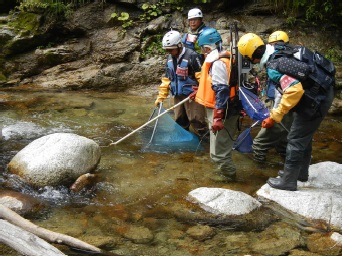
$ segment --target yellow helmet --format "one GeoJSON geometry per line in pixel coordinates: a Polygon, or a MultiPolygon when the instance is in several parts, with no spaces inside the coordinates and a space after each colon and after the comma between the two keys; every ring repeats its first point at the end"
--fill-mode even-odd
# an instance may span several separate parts
{"type": "Polygon", "coordinates": [[[264,43],[262,39],[257,35],[253,33],[247,33],[240,38],[238,42],[238,49],[240,53],[244,56],[246,56],[250,59],[253,59],[252,56],[254,52],[259,46],[264,45],[264,43]]]}
{"type": "Polygon", "coordinates": [[[279,41],[284,41],[282,42],[287,43],[289,42],[289,38],[286,32],[282,31],[276,31],[274,32],[269,36],[268,43],[273,43],[279,41]]]}

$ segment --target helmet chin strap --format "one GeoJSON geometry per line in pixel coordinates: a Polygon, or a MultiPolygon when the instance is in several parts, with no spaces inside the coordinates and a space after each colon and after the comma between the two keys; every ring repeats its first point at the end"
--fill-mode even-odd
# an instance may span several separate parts
{"type": "Polygon", "coordinates": [[[183,46],[181,42],[179,45],[178,43],[178,47],[177,50],[178,48],[178,52],[180,55],[183,49],[183,46]]]}

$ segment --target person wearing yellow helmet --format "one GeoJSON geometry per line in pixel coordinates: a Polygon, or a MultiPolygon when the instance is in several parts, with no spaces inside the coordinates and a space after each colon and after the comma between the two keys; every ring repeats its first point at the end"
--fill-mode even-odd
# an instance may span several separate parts
{"type": "Polygon", "coordinates": [[[273,44],[278,42],[289,43],[289,37],[286,32],[282,31],[276,31],[272,33],[269,37],[268,42],[269,44],[273,44]]]}
{"type": "MultiPolygon", "coordinates": [[[[286,154],[287,140],[288,131],[292,125],[293,117],[292,112],[287,113],[280,124],[275,123],[273,127],[267,129],[262,127],[253,140],[253,146],[252,144],[253,154],[253,158],[256,162],[263,163],[266,161],[266,154],[270,149],[275,148],[276,152],[281,156],[285,158],[286,154]]],[[[267,100],[270,104],[270,109],[276,108],[282,96],[276,88],[275,84],[272,80],[267,77],[266,84],[266,92],[267,100]]],[[[289,38],[287,34],[283,31],[275,31],[269,36],[268,45],[265,46],[273,45],[277,43],[289,43],[289,38]]],[[[273,46],[270,51],[272,52],[274,51],[273,46]]]]}
{"type": "MultiPolygon", "coordinates": [[[[322,99],[315,115],[308,117],[308,112],[312,112],[312,105],[307,103],[306,97],[302,97],[304,93],[304,88],[311,88],[316,86],[315,82],[308,80],[302,83],[306,86],[304,87],[299,80],[287,74],[280,73],[278,68],[272,65],[272,60],[266,50],[265,44],[259,36],[253,33],[249,33],[242,36],[238,43],[238,50],[243,56],[247,57],[255,64],[259,63],[266,58],[266,72],[270,79],[275,82],[278,88],[282,90],[283,95],[277,107],[271,110],[270,117],[266,118],[262,123],[262,128],[271,128],[276,123],[280,123],[285,115],[290,111],[293,111],[294,119],[288,135],[288,142],[286,150],[286,156],[283,170],[280,172],[280,176],[276,178],[269,178],[267,182],[273,188],[291,191],[297,190],[297,180],[308,181],[308,171],[311,160],[312,146],[312,141],[314,134],[319,127],[322,121],[328,112],[333,100],[334,94],[333,86],[327,86],[322,99]]],[[[278,60],[278,65],[285,65],[278,60]]]]}

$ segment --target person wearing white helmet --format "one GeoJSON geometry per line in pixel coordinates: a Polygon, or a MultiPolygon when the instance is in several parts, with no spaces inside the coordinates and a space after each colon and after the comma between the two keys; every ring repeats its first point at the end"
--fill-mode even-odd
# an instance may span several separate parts
{"type": "MultiPolygon", "coordinates": [[[[181,40],[181,35],[178,31],[172,30],[165,34],[162,40],[162,46],[169,54],[166,63],[166,70],[165,75],[161,78],[162,82],[159,87],[159,92],[155,104],[157,106],[166,98],[167,98],[170,91],[174,100],[174,104],[177,104],[186,98],[198,88],[202,62],[199,54],[191,49],[183,47],[181,40]]],[[[185,103],[179,106],[174,109],[175,115],[175,121],[186,130],[189,130],[190,125],[200,138],[204,138],[208,133],[208,128],[205,116],[205,110],[203,106],[194,101],[186,101],[185,103]]]]}
{"type": "Polygon", "coordinates": [[[194,8],[188,11],[188,17],[189,27],[187,33],[184,34],[182,39],[182,43],[183,43],[185,47],[192,49],[200,53],[200,49],[197,45],[197,40],[199,35],[207,28],[203,21],[203,15],[202,11],[198,8],[194,8]]]}

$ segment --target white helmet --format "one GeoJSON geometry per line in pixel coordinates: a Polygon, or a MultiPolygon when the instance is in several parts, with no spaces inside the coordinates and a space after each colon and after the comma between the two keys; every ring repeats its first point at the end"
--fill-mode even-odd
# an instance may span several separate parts
{"type": "Polygon", "coordinates": [[[174,49],[178,48],[182,46],[181,39],[182,39],[181,35],[178,31],[172,30],[168,32],[167,32],[164,36],[162,40],[162,45],[163,49],[174,49]]]}
{"type": "Polygon", "coordinates": [[[201,10],[197,8],[195,8],[190,10],[189,9],[188,15],[188,19],[199,18],[203,18],[203,14],[201,10]]]}

